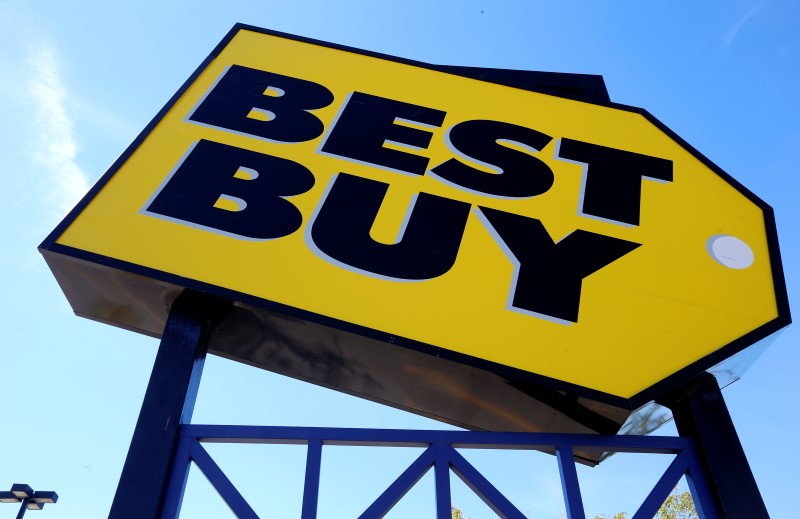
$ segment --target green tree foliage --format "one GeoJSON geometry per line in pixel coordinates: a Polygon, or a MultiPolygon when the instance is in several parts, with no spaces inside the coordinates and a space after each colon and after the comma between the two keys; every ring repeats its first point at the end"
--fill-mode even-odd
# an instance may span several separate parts
{"type": "MultiPolygon", "coordinates": [[[[687,490],[682,492],[676,487],[659,509],[653,519],[700,519],[696,511],[691,493],[687,490]]],[[[595,515],[594,519],[626,519],[628,514],[624,512],[620,512],[611,516],[599,514],[595,515]]]]}
{"type": "MultiPolygon", "coordinates": [[[[653,519],[699,519],[691,494],[688,490],[682,492],[676,487],[673,492],[669,495],[656,514],[653,519]]],[[[611,516],[599,514],[595,515],[593,519],[626,519],[628,514],[624,512],[620,512],[611,516]]],[[[463,512],[454,505],[451,505],[451,511],[452,519],[465,519],[463,512]]],[[[562,514],[559,519],[566,519],[566,516],[562,514]]]]}
{"type": "Polygon", "coordinates": [[[668,497],[657,513],[654,519],[700,519],[696,511],[690,491],[686,491],[679,493],[677,487],[668,497]]]}

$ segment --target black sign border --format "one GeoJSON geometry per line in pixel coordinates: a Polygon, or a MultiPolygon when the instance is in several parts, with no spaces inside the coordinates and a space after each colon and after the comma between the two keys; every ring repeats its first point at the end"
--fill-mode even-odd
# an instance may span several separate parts
{"type": "Polygon", "coordinates": [[[701,377],[709,369],[790,324],[791,316],[773,208],[724,171],[644,109],[610,101],[600,76],[576,74],[562,74],[453,66],[440,66],[243,24],[238,22],[106,172],[40,245],[39,250],[64,255],[225,298],[418,351],[495,373],[510,380],[517,380],[572,395],[584,397],[621,408],[635,409],[701,377]],[[235,36],[239,31],[250,31],[465,77],[639,114],[658,128],[763,211],[778,314],[776,318],[687,366],[631,397],[626,398],[481,359],[392,334],[354,324],[184,277],[56,243],[59,238],[130,157],[182,96],[235,36]]]}

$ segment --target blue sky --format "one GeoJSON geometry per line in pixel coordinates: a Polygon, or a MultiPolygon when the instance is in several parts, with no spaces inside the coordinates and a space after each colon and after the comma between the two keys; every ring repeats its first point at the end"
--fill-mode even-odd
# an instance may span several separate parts
{"type": "MultiPolygon", "coordinates": [[[[142,1],[123,4],[84,0],[70,2],[6,0],[0,4],[0,161],[5,188],[0,210],[4,242],[0,252],[3,338],[0,342],[0,393],[5,411],[0,419],[0,489],[19,481],[61,494],[61,502],[42,511],[50,518],[103,517],[108,511],[157,346],[156,340],[75,317],[35,247],[120,154],[236,22],[433,63],[598,74],[603,75],[613,101],[644,108],[775,208],[790,299],[796,301],[799,254],[796,153],[800,146],[800,107],[796,92],[800,74],[800,9],[791,1],[667,2],[405,1],[185,2],[142,1]]],[[[219,359],[208,360],[195,418],[195,422],[366,427],[436,428],[444,425],[219,359]]],[[[800,362],[796,328],[787,328],[743,377],[723,392],[770,513],[775,518],[796,516],[796,493],[800,480],[790,458],[799,420],[794,403],[800,392],[797,377],[800,362]]],[[[590,512],[633,511],[625,498],[651,469],[613,460],[581,475],[590,512]]],[[[558,517],[558,483],[544,478],[517,457],[486,461],[487,467],[519,492],[520,507],[533,517],[558,517]]],[[[366,473],[352,466],[345,473],[352,489],[372,484],[366,473]]],[[[281,489],[295,469],[278,469],[266,485],[281,489]]],[[[490,515],[466,495],[458,501],[476,519],[490,515]]],[[[336,496],[323,493],[335,518],[336,496]]],[[[3,505],[0,517],[13,516],[13,506],[3,505]]],[[[279,454],[288,459],[303,459],[293,451],[279,454]]],[[[243,480],[253,474],[242,467],[243,480]]]]}

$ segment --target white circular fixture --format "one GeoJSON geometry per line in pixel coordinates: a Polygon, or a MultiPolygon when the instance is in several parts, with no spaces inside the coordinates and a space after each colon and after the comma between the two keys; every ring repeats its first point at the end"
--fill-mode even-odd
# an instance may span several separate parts
{"type": "Polygon", "coordinates": [[[736,237],[728,235],[715,235],[708,240],[706,245],[709,253],[714,260],[726,267],[739,270],[748,268],[754,263],[754,254],[751,248],[742,240],[736,237]]]}

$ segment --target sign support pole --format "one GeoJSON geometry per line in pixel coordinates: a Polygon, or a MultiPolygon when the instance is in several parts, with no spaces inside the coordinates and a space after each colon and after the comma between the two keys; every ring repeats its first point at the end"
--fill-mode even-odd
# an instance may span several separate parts
{"type": "Polygon", "coordinates": [[[207,351],[209,333],[230,308],[230,303],[204,294],[186,290],[174,302],[170,310],[128,453],[109,515],[109,519],[158,519],[161,514],[180,433],[180,424],[190,423],[207,351]]]}
{"type": "Polygon", "coordinates": [[[716,379],[709,373],[671,395],[662,403],[671,409],[679,434],[694,439],[698,456],[706,474],[712,496],[717,508],[719,519],[769,519],[768,513],[747,460],[716,379]]]}

